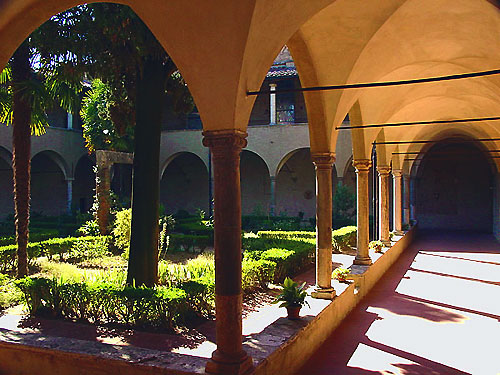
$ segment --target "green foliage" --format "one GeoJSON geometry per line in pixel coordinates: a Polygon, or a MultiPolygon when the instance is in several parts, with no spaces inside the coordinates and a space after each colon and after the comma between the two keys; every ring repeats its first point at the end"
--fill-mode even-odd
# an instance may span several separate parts
{"type": "Polygon", "coordinates": [[[213,246],[213,238],[207,235],[197,235],[175,234],[170,234],[168,237],[168,243],[167,250],[168,252],[177,251],[196,252],[203,253],[206,248],[213,246]]]}
{"type": "Polygon", "coordinates": [[[376,253],[380,253],[384,252],[382,250],[384,246],[382,242],[379,240],[375,241],[371,241],[369,244],[369,248],[374,250],[376,253]]]}
{"type": "Polygon", "coordinates": [[[131,126],[125,127],[125,134],[119,134],[111,119],[110,108],[114,105],[112,97],[112,92],[109,86],[98,79],[94,79],[91,88],[86,94],[82,102],[82,108],[80,114],[83,121],[83,135],[85,139],[87,148],[91,152],[97,149],[129,152],[133,152],[133,129],[131,126]]]}
{"type": "Polygon", "coordinates": [[[111,236],[88,236],[86,237],[77,237],[55,238],[49,240],[43,241],[39,243],[41,253],[51,259],[55,256],[61,261],[73,262],[78,262],[87,259],[91,259],[110,255],[109,249],[111,244],[111,236]]]}
{"type": "Polygon", "coordinates": [[[0,310],[13,306],[19,303],[22,298],[22,294],[19,290],[15,285],[14,281],[15,280],[4,274],[0,274],[0,310]]]}
{"type": "MultiPolygon", "coordinates": [[[[51,238],[56,237],[60,234],[57,230],[44,230],[40,232],[36,232],[31,231],[30,233],[29,240],[32,242],[38,242],[46,240],[51,238]]],[[[12,245],[16,244],[16,240],[15,236],[3,236],[5,237],[0,237],[0,246],[3,246],[12,245]]]]}
{"type": "Polygon", "coordinates": [[[348,226],[332,231],[332,243],[335,250],[341,252],[345,252],[350,250],[356,246],[357,236],[357,226],[348,226]]]}
{"type": "Polygon", "coordinates": [[[332,203],[333,211],[332,216],[332,220],[333,228],[337,229],[346,226],[356,225],[356,196],[354,192],[348,187],[339,183],[336,188],[332,203]]]}
{"type": "MultiPolygon", "coordinates": [[[[10,245],[6,246],[0,246],[0,272],[4,273],[13,271],[16,267],[16,259],[17,245],[10,245]]],[[[34,259],[40,256],[41,250],[39,243],[29,243],[27,248],[29,262],[32,263],[34,259]]]]}
{"type": "Polygon", "coordinates": [[[129,209],[124,209],[120,211],[116,212],[114,224],[112,233],[114,238],[115,246],[116,246],[123,251],[128,252],[130,244],[131,223],[132,211],[129,207],[129,209]]]}
{"type": "Polygon", "coordinates": [[[81,227],[77,229],[77,233],[78,233],[84,236],[96,236],[100,235],[99,226],[99,225],[96,219],[95,218],[85,222],[81,227]]]}
{"type": "Polygon", "coordinates": [[[282,292],[278,295],[273,303],[280,303],[280,307],[285,307],[294,306],[301,307],[304,305],[309,305],[305,299],[308,295],[305,289],[306,283],[304,282],[299,285],[298,283],[287,277],[284,281],[282,287],[283,287],[282,292]]]}
{"type": "Polygon", "coordinates": [[[272,239],[316,239],[316,232],[306,231],[258,231],[257,236],[261,238],[272,239]]]}
{"type": "Polygon", "coordinates": [[[258,260],[246,259],[242,263],[242,287],[243,293],[248,294],[258,288],[266,289],[269,284],[273,282],[276,269],[277,263],[273,261],[262,259],[258,260]]]}
{"type": "Polygon", "coordinates": [[[123,286],[95,281],[75,282],[69,282],[62,279],[32,278],[28,277],[16,281],[16,284],[23,294],[25,304],[32,315],[41,315],[59,316],[73,320],[84,320],[95,323],[115,323],[139,327],[153,327],[171,329],[182,322],[182,313],[189,309],[187,294],[184,290],[176,288],[158,287],[152,288],[123,286]]]}
{"type": "Polygon", "coordinates": [[[338,267],[332,273],[332,278],[337,280],[341,282],[343,282],[347,280],[347,276],[350,274],[350,270],[344,268],[338,267]]]}

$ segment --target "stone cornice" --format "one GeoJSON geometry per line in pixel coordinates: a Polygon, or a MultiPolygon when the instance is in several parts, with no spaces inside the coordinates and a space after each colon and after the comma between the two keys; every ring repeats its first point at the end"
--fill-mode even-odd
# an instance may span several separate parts
{"type": "Polygon", "coordinates": [[[369,172],[371,165],[372,165],[371,160],[367,159],[356,159],[358,160],[353,160],[353,165],[357,173],[362,172],[369,172]]]}
{"type": "Polygon", "coordinates": [[[326,153],[315,153],[311,154],[311,158],[316,168],[323,169],[333,168],[332,167],[335,162],[336,158],[334,153],[324,152],[326,153]]]}
{"type": "Polygon", "coordinates": [[[377,166],[377,171],[380,177],[381,176],[388,176],[391,172],[391,168],[388,166],[377,166]]]}
{"type": "Polygon", "coordinates": [[[240,152],[247,144],[247,138],[248,134],[242,131],[234,129],[228,129],[230,130],[225,130],[205,131],[201,134],[204,136],[203,141],[203,145],[210,148],[214,156],[228,152],[235,151],[240,152]]]}

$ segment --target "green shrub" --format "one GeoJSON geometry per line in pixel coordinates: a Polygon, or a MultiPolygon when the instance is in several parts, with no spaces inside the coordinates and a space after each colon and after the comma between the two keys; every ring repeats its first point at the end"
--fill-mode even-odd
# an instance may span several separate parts
{"type": "MultiPolygon", "coordinates": [[[[16,259],[17,245],[9,245],[0,247],[0,272],[9,272],[15,269],[16,265],[16,259]]],[[[40,256],[40,248],[39,243],[29,243],[27,249],[29,262],[32,264],[33,260],[40,256]]]]}
{"type": "Polygon", "coordinates": [[[82,235],[85,236],[99,236],[100,234],[99,225],[96,219],[92,219],[85,222],[81,227],[77,229],[77,233],[82,235]]]}
{"type": "Polygon", "coordinates": [[[86,237],[77,237],[55,238],[45,241],[39,243],[41,253],[51,259],[55,256],[57,256],[59,260],[64,261],[75,262],[110,255],[109,249],[111,244],[111,236],[88,236],[86,237]]]}
{"type": "Polygon", "coordinates": [[[0,274],[0,310],[13,306],[19,303],[22,299],[22,294],[19,290],[15,285],[15,280],[4,274],[0,274]]]}
{"type": "Polygon", "coordinates": [[[130,208],[128,209],[124,209],[120,211],[116,212],[116,215],[113,227],[112,233],[114,238],[114,242],[116,247],[123,251],[127,251],[130,245],[131,222],[132,212],[130,208]]]}
{"type": "Polygon", "coordinates": [[[316,232],[304,231],[258,231],[257,236],[261,238],[272,239],[316,239],[316,232]]]}
{"type": "Polygon", "coordinates": [[[348,226],[332,231],[332,240],[333,248],[339,252],[343,252],[351,250],[351,248],[356,246],[357,236],[357,226],[348,226]]]}
{"type": "Polygon", "coordinates": [[[65,282],[61,279],[32,278],[28,277],[15,282],[23,294],[25,304],[32,315],[43,314],[63,317],[74,320],[83,320],[106,323],[110,322],[140,327],[150,326],[171,329],[182,322],[182,314],[189,308],[185,291],[178,288],[157,287],[153,288],[139,287],[120,287],[113,284],[94,282],[65,282]]]}
{"type": "Polygon", "coordinates": [[[268,288],[269,283],[273,282],[276,269],[277,263],[273,261],[263,259],[257,260],[246,259],[242,263],[242,287],[243,293],[247,294],[252,292],[258,288],[268,288]]]}
{"type": "MultiPolygon", "coordinates": [[[[60,234],[57,230],[45,230],[41,232],[34,232],[30,231],[29,237],[29,241],[35,243],[33,242],[38,242],[46,240],[51,238],[56,237],[60,234]]],[[[0,246],[16,245],[16,237],[14,236],[3,236],[5,237],[0,237],[0,246]]]]}

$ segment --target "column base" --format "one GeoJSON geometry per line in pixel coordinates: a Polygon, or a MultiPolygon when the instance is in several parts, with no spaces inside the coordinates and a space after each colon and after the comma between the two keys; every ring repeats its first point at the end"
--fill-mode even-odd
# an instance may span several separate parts
{"type": "Polygon", "coordinates": [[[318,299],[333,299],[336,295],[336,291],[332,288],[322,288],[318,286],[317,286],[315,290],[311,293],[311,297],[318,299]]]}
{"type": "Polygon", "coordinates": [[[402,236],[404,233],[404,231],[400,231],[396,230],[392,232],[395,234],[393,235],[402,236]]]}
{"type": "Polygon", "coordinates": [[[366,265],[368,266],[372,264],[372,261],[370,257],[356,257],[353,263],[355,265],[366,265]]]}
{"type": "Polygon", "coordinates": [[[252,373],[254,369],[253,361],[251,357],[249,356],[243,351],[236,359],[232,356],[224,354],[217,350],[215,350],[212,355],[212,357],[207,363],[205,369],[205,373],[209,374],[226,375],[244,375],[252,373]]]}
{"type": "Polygon", "coordinates": [[[389,240],[381,240],[381,242],[382,242],[384,246],[389,247],[391,247],[391,241],[389,240]]]}

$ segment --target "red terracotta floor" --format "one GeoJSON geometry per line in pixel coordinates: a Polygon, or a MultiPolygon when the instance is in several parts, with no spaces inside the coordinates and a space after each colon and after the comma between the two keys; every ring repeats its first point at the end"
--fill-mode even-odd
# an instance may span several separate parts
{"type": "Polygon", "coordinates": [[[478,234],[425,232],[402,256],[374,288],[371,293],[345,320],[296,375],[397,374],[415,375],[432,374],[500,374],[500,244],[491,236],[478,234]]]}

